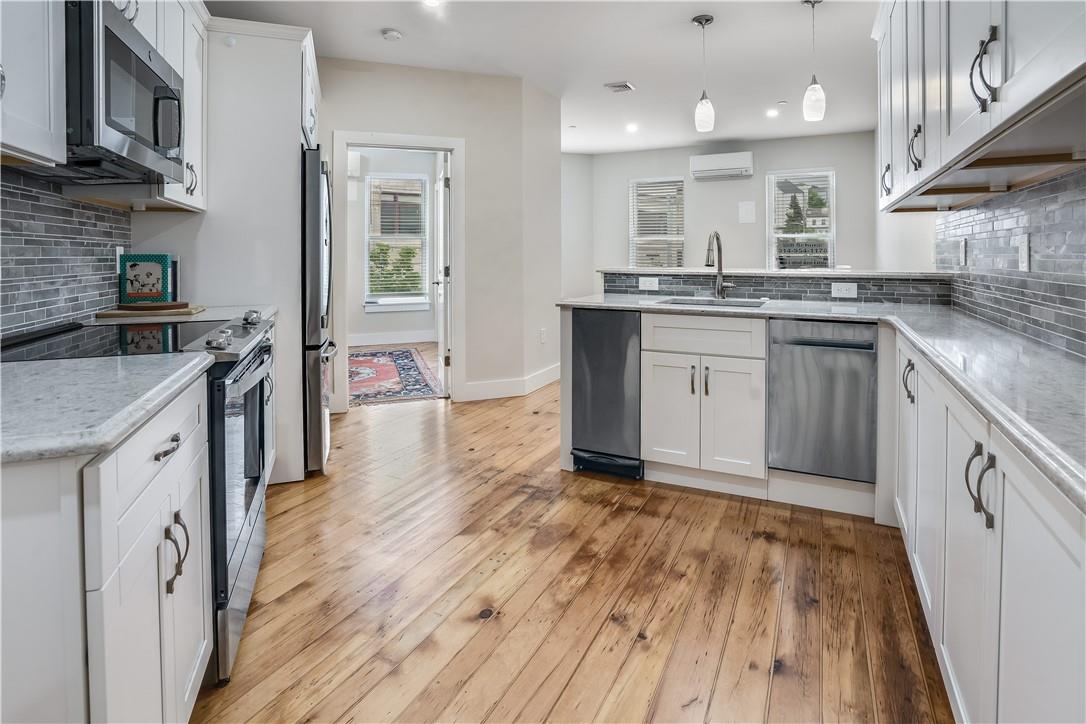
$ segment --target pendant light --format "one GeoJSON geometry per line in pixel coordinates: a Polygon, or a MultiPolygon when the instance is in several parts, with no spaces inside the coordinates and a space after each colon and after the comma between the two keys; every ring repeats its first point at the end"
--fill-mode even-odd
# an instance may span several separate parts
{"type": "MultiPolygon", "coordinates": [[[[824,89],[818,81],[813,72],[811,81],[805,92],[802,107],[804,121],[815,122],[822,121],[825,115],[826,99],[824,89]]],[[[815,54],[815,37],[814,14],[815,6],[823,0],[801,0],[802,4],[807,5],[811,8],[811,32],[812,64],[814,66],[815,54]]]]}
{"type": "Polygon", "coordinates": [[[715,124],[715,111],[706,91],[706,58],[705,29],[707,25],[712,23],[714,19],[712,15],[703,14],[692,18],[692,22],[700,27],[702,32],[702,61],[703,91],[699,100],[695,107],[694,120],[695,127],[698,132],[704,133],[713,131],[715,124]]]}

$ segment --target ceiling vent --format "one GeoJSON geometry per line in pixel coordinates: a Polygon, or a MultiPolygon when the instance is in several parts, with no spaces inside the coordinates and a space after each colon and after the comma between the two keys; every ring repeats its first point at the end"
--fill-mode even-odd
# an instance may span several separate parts
{"type": "Polygon", "coordinates": [[[604,84],[604,87],[610,90],[614,93],[623,93],[635,91],[635,86],[631,83],[627,81],[620,81],[618,82],[609,82],[604,84]]]}

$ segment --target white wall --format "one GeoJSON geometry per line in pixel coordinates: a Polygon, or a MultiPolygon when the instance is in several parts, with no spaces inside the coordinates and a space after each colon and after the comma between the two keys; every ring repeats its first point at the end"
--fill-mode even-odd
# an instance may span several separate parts
{"type": "Polygon", "coordinates": [[[691,147],[598,155],[593,157],[595,266],[628,266],[628,181],[639,178],[678,176],[685,177],[685,266],[700,266],[704,260],[707,236],[718,229],[724,241],[724,264],[731,268],[766,268],[766,196],[765,179],[767,172],[813,168],[833,168],[836,180],[837,264],[872,270],[875,265],[875,185],[871,180],[875,148],[873,131],[764,141],[727,141],[691,147]],[[689,175],[689,155],[737,151],[753,151],[754,175],[749,179],[695,182],[689,175]],[[739,224],[737,207],[740,201],[754,201],[756,212],[755,224],[739,224]]]}
{"type": "MultiPolygon", "coordinates": [[[[347,217],[348,243],[351,247],[350,259],[365,260],[365,179],[368,174],[391,173],[424,175],[427,179],[427,187],[430,191],[426,204],[431,245],[435,237],[433,191],[437,153],[432,152],[356,147],[349,152],[348,160],[347,217]]],[[[436,340],[434,309],[411,311],[367,311],[364,302],[364,266],[354,265],[346,274],[348,280],[346,299],[350,345],[373,344],[393,344],[436,340]]],[[[434,279],[433,268],[434,253],[432,247],[429,251],[429,279],[434,279]]],[[[427,283],[426,294],[432,292],[432,286],[427,283]]]]}
{"type": "Polygon", "coordinates": [[[319,120],[321,142],[331,148],[333,131],[349,131],[463,138],[465,143],[465,178],[453,178],[454,194],[463,193],[465,208],[464,269],[452,269],[453,281],[464,292],[463,339],[453,339],[453,365],[463,365],[465,385],[453,391],[454,399],[472,399],[523,393],[532,373],[558,364],[558,334],[549,334],[545,345],[538,342],[538,327],[558,327],[553,307],[560,294],[560,185],[558,172],[560,153],[558,99],[528,86],[519,78],[464,73],[336,59],[321,58],[318,62],[322,95],[319,120]],[[530,264],[533,278],[528,284],[524,276],[530,264]]]}
{"type": "Polygon", "coordinates": [[[591,294],[595,290],[596,278],[593,256],[593,156],[581,154],[561,154],[561,245],[562,297],[573,297],[591,294]]]}
{"type": "Polygon", "coordinates": [[[935,212],[913,213],[888,213],[878,212],[876,218],[876,269],[883,270],[922,271],[934,271],[935,222],[941,214],[935,212]]]}

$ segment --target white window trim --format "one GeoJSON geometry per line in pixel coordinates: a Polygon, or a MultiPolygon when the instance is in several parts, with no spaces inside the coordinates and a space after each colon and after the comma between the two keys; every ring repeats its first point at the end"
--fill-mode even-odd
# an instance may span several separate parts
{"type": "Polygon", "coordinates": [[[383,172],[364,175],[363,181],[363,307],[365,312],[429,311],[431,308],[430,285],[432,257],[431,248],[432,243],[431,232],[433,221],[433,204],[431,199],[434,189],[428,174],[383,172]],[[368,292],[369,286],[369,264],[370,194],[370,179],[397,179],[420,180],[425,190],[425,199],[426,232],[424,240],[423,294],[398,297],[370,297],[368,292]]]}
{"type": "Polygon", "coordinates": [[[765,171],[765,182],[766,204],[765,209],[766,223],[765,227],[766,251],[766,269],[773,271],[778,270],[775,249],[775,235],[773,231],[773,197],[772,186],[769,181],[772,178],[794,174],[810,174],[825,173],[830,175],[830,226],[832,233],[828,253],[828,262],[827,271],[836,268],[836,249],[837,233],[836,212],[837,208],[836,197],[836,173],[834,167],[816,167],[810,168],[775,170],[765,171]]]}
{"type": "MultiPolygon", "coordinates": [[[[660,182],[680,182],[683,195],[683,233],[680,244],[683,249],[683,264],[685,260],[686,202],[686,176],[666,176],[664,177],[649,177],[628,179],[626,193],[628,219],[627,220],[627,263],[632,268],[638,268],[635,262],[635,256],[633,249],[634,237],[632,233],[634,225],[632,214],[633,210],[630,201],[631,190],[634,184],[660,182]]],[[[639,267],[643,268],[653,268],[651,267],[639,267]]]]}

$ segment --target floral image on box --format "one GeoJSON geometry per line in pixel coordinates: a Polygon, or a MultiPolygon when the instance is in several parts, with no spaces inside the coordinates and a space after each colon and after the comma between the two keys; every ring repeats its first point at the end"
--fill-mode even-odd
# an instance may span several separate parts
{"type": "Polygon", "coordinates": [[[122,254],[120,258],[120,303],[125,304],[144,302],[161,302],[170,301],[170,254],[122,254]]]}

